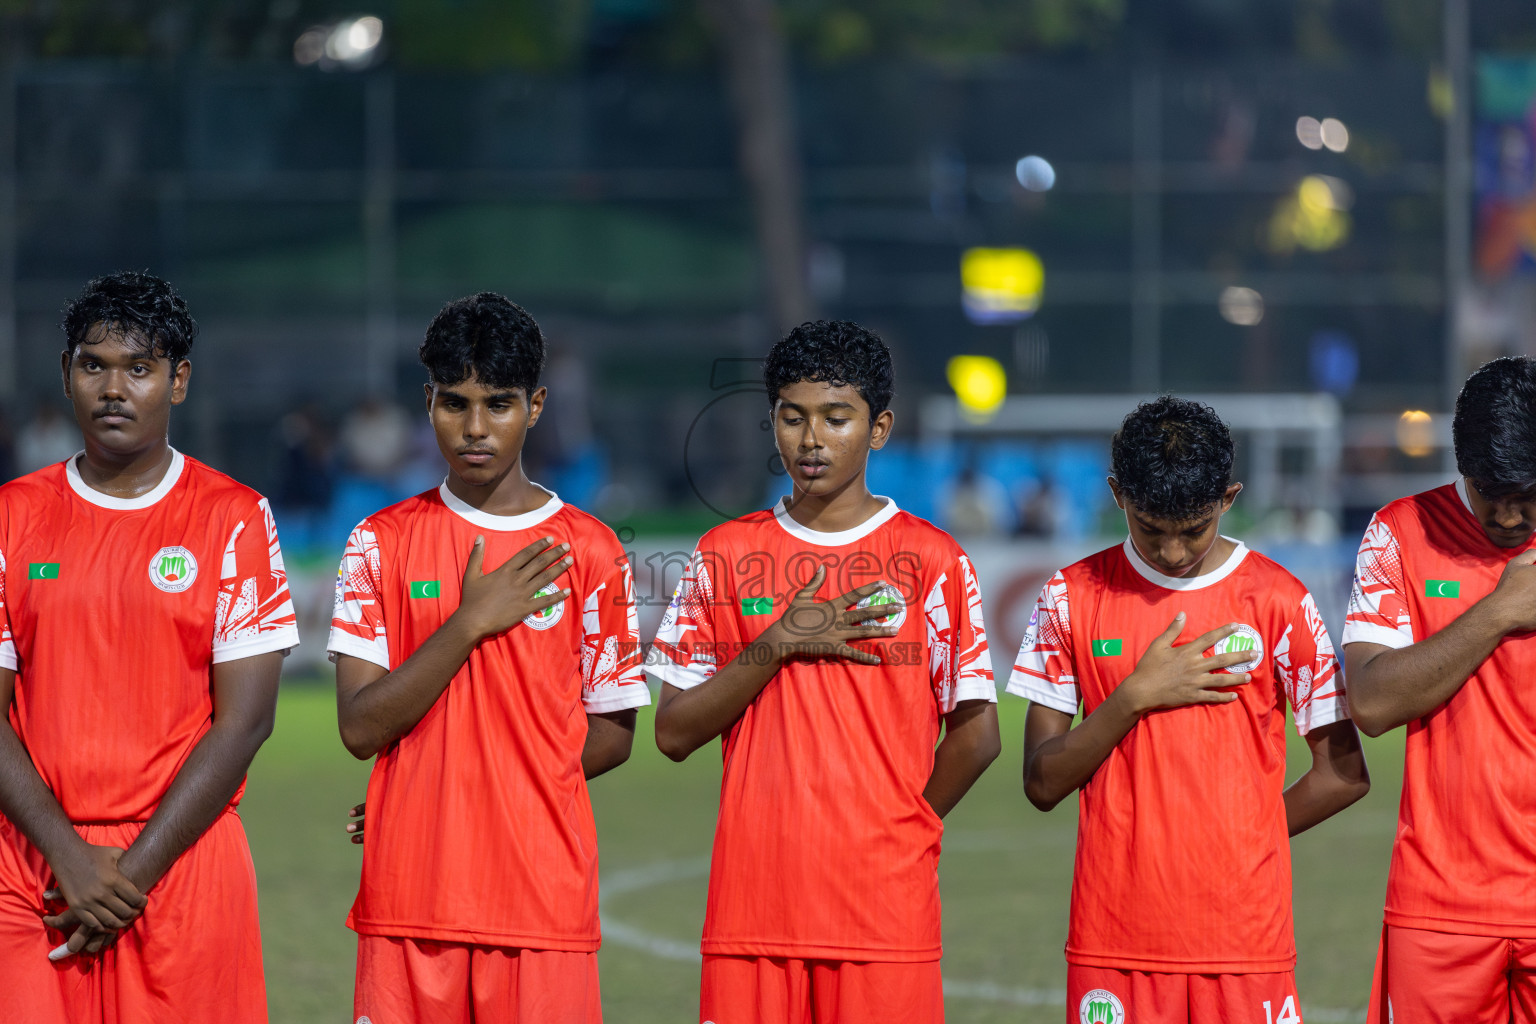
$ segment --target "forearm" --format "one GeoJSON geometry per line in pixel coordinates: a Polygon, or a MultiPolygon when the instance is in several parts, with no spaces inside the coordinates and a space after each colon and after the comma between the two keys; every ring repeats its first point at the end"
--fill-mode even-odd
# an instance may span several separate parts
{"type": "Polygon", "coordinates": [[[38,850],[49,864],[55,868],[68,852],[84,843],[74,829],[58,801],[39,774],[27,751],[4,714],[0,710],[0,813],[17,827],[38,850]]]}
{"type": "Polygon", "coordinates": [[[583,748],[581,759],[584,777],[590,780],[624,763],[630,757],[637,712],[633,708],[622,711],[602,714],[588,713],[588,733],[583,748]]]}
{"type": "Polygon", "coordinates": [[[1049,810],[1088,782],[1118,744],[1138,722],[1141,715],[1130,707],[1121,690],[1117,689],[1077,726],[1038,745],[1026,759],[1024,767],[1024,788],[1029,801],[1040,810],[1049,810]]]}
{"type": "Polygon", "coordinates": [[[1310,828],[1365,796],[1370,787],[1369,772],[1354,723],[1347,718],[1311,729],[1304,737],[1312,756],[1311,768],[1284,791],[1284,801],[1289,835],[1294,836],[1310,828]]]}
{"type": "Polygon", "coordinates": [[[222,813],[239,788],[258,749],[272,730],[272,717],[246,722],[216,721],[195,746],[142,831],[118,863],[119,870],[146,894],[222,813]]]}
{"type": "Polygon", "coordinates": [[[338,691],[338,722],[343,743],[356,758],[367,759],[410,731],[432,707],[482,638],[456,615],[452,615],[400,666],[352,692],[338,691]]]}
{"type": "Polygon", "coordinates": [[[946,728],[945,735],[935,751],[934,766],[922,796],[940,818],[946,817],[1000,753],[1001,746],[997,731],[995,706],[989,704],[979,728],[946,728]]]}
{"type": "Polygon", "coordinates": [[[1384,650],[1363,664],[1347,664],[1348,698],[1352,717],[1363,732],[1374,737],[1429,713],[1451,698],[1494,650],[1509,628],[1497,607],[1485,598],[1439,632],[1407,647],[1384,650]]]}
{"type": "Polygon", "coordinates": [[[1293,837],[1309,829],[1361,799],[1369,790],[1369,781],[1352,782],[1314,769],[1305,773],[1283,792],[1288,832],[1293,837]]]}
{"type": "Polygon", "coordinates": [[[659,749],[671,759],[679,762],[729,729],[739,718],[782,665],[776,645],[765,634],[703,683],[677,692],[658,706],[655,723],[656,741],[659,749]]]}

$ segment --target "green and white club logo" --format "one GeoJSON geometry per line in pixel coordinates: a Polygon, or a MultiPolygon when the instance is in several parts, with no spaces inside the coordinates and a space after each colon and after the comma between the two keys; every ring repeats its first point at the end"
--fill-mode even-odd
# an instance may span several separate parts
{"type": "Polygon", "coordinates": [[[1264,651],[1264,644],[1261,636],[1255,628],[1245,624],[1240,624],[1234,633],[1215,644],[1210,652],[1212,656],[1229,653],[1242,652],[1251,652],[1251,657],[1245,661],[1221,670],[1228,673],[1239,673],[1251,671],[1261,663],[1264,651]]]}
{"type": "MultiPolygon", "coordinates": [[[[539,611],[531,613],[522,620],[523,624],[533,629],[544,630],[552,627],[562,618],[565,608],[565,599],[539,611]]],[[[555,593],[562,589],[559,583],[553,582],[542,586],[535,596],[547,595],[555,593]]]]}
{"type": "Polygon", "coordinates": [[[1079,1002],[1079,1024],[1124,1024],[1126,1017],[1122,1003],[1114,994],[1104,989],[1096,989],[1086,993],[1079,1002]]]}
{"type": "Polygon", "coordinates": [[[900,606],[895,613],[878,619],[865,620],[864,625],[880,627],[900,627],[906,621],[907,613],[905,603],[899,590],[887,583],[874,593],[860,600],[856,606],[860,608],[892,604],[900,606]]]}
{"type": "Polygon", "coordinates": [[[181,546],[168,546],[160,548],[151,559],[148,568],[149,579],[156,588],[168,593],[179,593],[188,589],[196,579],[198,572],[198,564],[192,552],[181,546]]]}

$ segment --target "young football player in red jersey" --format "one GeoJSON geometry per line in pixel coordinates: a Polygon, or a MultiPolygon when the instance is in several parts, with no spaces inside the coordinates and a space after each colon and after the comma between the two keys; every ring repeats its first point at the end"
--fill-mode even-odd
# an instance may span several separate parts
{"type": "Polygon", "coordinates": [[[1407,725],[1404,782],[1369,1017],[1372,1024],[1431,1022],[1536,1022],[1536,690],[1536,544],[1536,359],[1494,359],[1468,378],[1455,405],[1453,440],[1459,477],[1454,483],[1395,501],[1377,512],[1362,541],[1343,638],[1351,710],[1363,730],[1374,736],[1407,725]]]}
{"type": "Polygon", "coordinates": [[[354,530],[340,567],[330,648],[336,661],[339,723],[346,748],[359,758],[378,756],[368,787],[362,885],[347,924],[360,934],[354,1012],[375,1022],[593,1024],[602,1021],[596,957],[599,942],[596,836],[586,782],[629,757],[638,707],[651,702],[643,676],[630,566],[613,531],[525,477],[523,443],[544,407],[545,339],[529,314],[497,293],[483,293],[447,304],[432,322],[421,347],[427,410],[449,472],[441,486],[373,514],[354,530]]]}
{"type": "Polygon", "coordinates": [[[882,447],[893,429],[891,357],[881,339],[853,323],[819,321],[799,326],[769,352],[764,370],[776,444],[794,491],[775,507],[719,526],[703,536],[664,618],[647,670],[663,683],[656,721],[657,745],[675,761],[721,737],[724,771],[704,930],[700,1020],[732,1024],[795,1024],[811,1020],[852,1024],[927,1024],[943,1019],[938,877],[942,820],[999,752],[994,686],[975,573],[960,547],[942,531],[870,493],[864,480],[870,451],[882,447]]]}
{"type": "Polygon", "coordinates": [[[264,1024],[267,1018],[254,874],[237,806],[248,766],[272,727],[283,653],[299,641],[271,511],[262,496],[167,445],[168,417],[186,395],[196,323],[168,283],[144,273],[121,273],[92,281],[64,315],[63,383],[85,440],[83,453],[0,487],[0,709],[0,953],[0,1020],[35,1024],[159,1024],[166,1021],[222,1021],[264,1024]]]}
{"type": "Polygon", "coordinates": [[[1241,486],[1231,481],[1234,448],[1227,426],[1206,406],[1166,396],[1132,411],[1113,440],[1111,489],[1127,520],[1129,539],[1058,572],[1043,589],[1007,689],[1032,701],[1026,721],[1024,787],[1030,802],[1045,811],[1078,790],[1080,814],[1068,940],[1068,1022],[1159,1024],[1298,1024],[1288,839],[1362,798],[1370,786],[1356,731],[1349,722],[1335,655],[1313,600],[1301,583],[1275,563],[1218,532],[1241,486]],[[1313,757],[1310,770],[1285,788],[1285,713],[1288,700],[1313,757]]]}

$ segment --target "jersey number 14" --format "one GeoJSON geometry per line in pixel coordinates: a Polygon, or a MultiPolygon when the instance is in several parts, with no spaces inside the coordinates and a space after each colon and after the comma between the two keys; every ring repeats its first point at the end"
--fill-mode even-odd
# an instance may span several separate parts
{"type": "Polygon", "coordinates": [[[1296,1008],[1294,996],[1287,996],[1282,1004],[1279,1016],[1274,1016],[1271,1001],[1266,1000],[1263,1004],[1267,1024],[1300,1024],[1301,1018],[1296,1008]]]}

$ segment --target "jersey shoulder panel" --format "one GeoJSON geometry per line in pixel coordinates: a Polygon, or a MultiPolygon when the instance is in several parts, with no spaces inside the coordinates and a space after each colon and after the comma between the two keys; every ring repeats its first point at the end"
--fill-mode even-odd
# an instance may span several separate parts
{"type": "Polygon", "coordinates": [[[1245,557],[1241,570],[1249,575],[1256,585],[1262,585],[1266,598],[1279,602],[1289,608],[1302,599],[1308,592],[1304,584],[1284,566],[1265,555],[1250,549],[1245,557]]]}
{"type": "Polygon", "coordinates": [[[253,505],[264,500],[263,496],[253,488],[238,481],[227,474],[184,454],[183,480],[197,488],[202,496],[218,496],[236,504],[248,503],[253,505]]]}
{"type": "Polygon", "coordinates": [[[379,510],[366,517],[376,535],[381,530],[397,532],[407,528],[413,521],[423,516],[452,515],[451,511],[442,503],[434,488],[402,500],[379,510]]]}
{"type": "Polygon", "coordinates": [[[7,520],[23,516],[35,509],[54,507],[70,493],[63,462],[58,463],[14,479],[0,486],[0,520],[7,520]]]}
{"type": "Polygon", "coordinates": [[[751,546],[759,542],[765,530],[771,529],[790,541],[794,539],[777,525],[773,509],[754,512],[722,523],[705,532],[695,546],[698,551],[716,551],[744,545],[751,546]]]}

